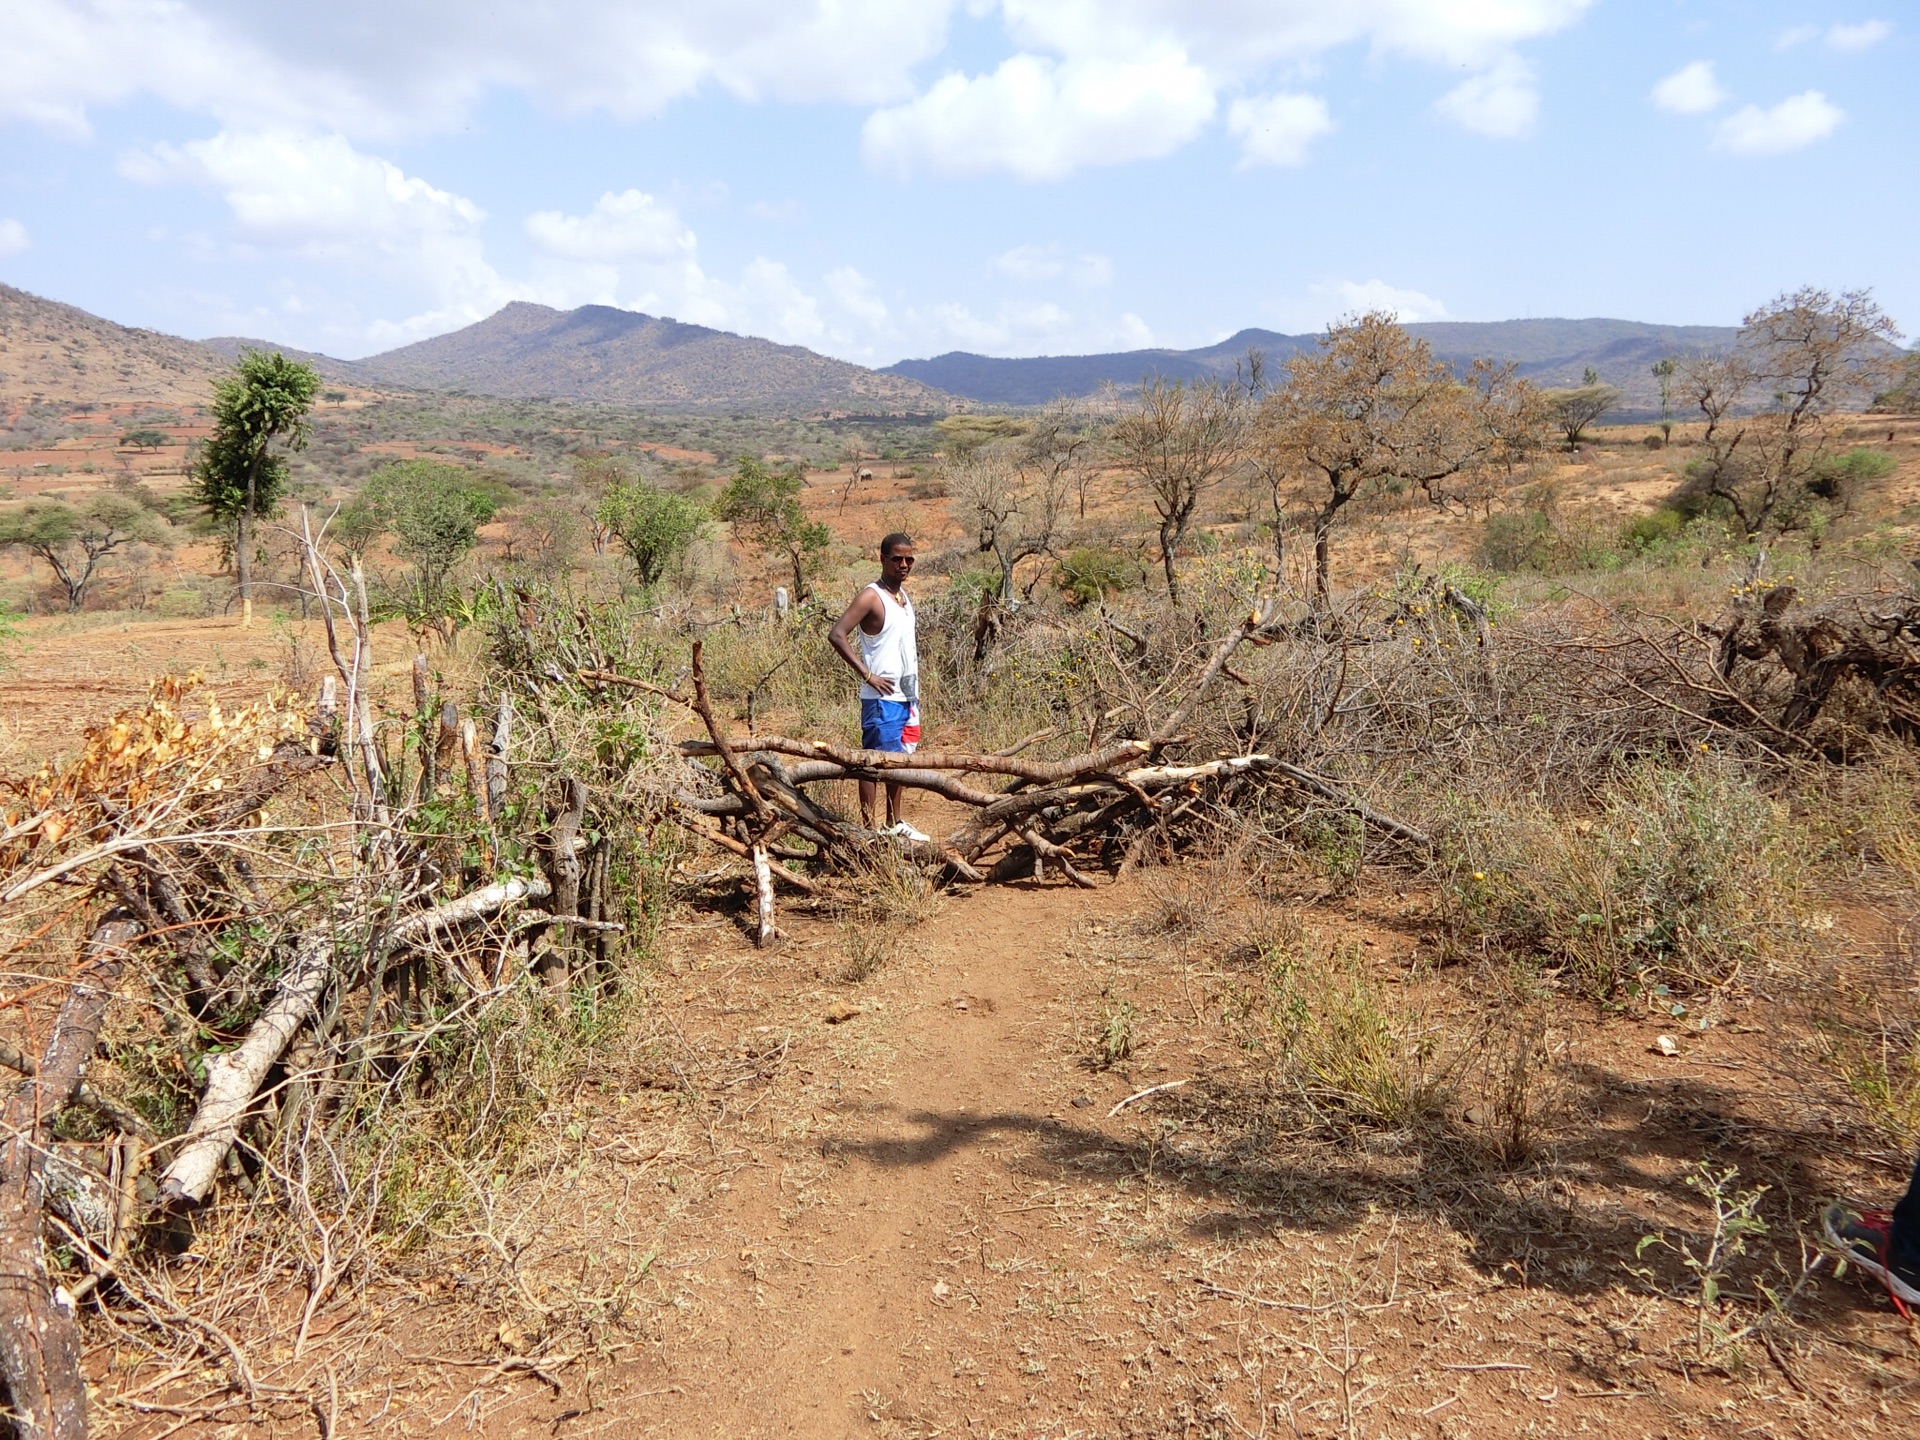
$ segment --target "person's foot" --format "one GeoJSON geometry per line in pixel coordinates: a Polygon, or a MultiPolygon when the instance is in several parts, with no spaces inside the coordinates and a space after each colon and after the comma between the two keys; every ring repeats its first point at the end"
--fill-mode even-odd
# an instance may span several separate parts
{"type": "Polygon", "coordinates": [[[900,820],[889,829],[888,833],[912,842],[929,842],[930,836],[918,830],[905,820],[900,820]]]}
{"type": "Polygon", "coordinates": [[[1856,1207],[1845,1202],[1835,1202],[1823,1211],[1822,1226],[1825,1236],[1840,1257],[1879,1279],[1904,1315],[1908,1304],[1920,1305],[1920,1272],[1891,1254],[1892,1216],[1888,1211],[1856,1207]]]}

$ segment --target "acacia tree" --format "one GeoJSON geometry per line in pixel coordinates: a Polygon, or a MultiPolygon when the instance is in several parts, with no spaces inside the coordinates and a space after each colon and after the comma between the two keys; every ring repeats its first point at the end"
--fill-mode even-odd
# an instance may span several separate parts
{"type": "Polygon", "coordinates": [[[637,579],[642,588],[652,588],[707,529],[707,508],[689,497],[662,491],[640,479],[612,483],[604,492],[595,521],[620,543],[635,566],[637,579]]]}
{"type": "Polygon", "coordinates": [[[218,524],[231,527],[235,571],[245,625],[252,625],[252,520],[271,513],[286,489],[289,471],[285,453],[303,449],[311,430],[307,417],[319,388],[320,378],[310,365],[287,359],[283,354],[246,350],[228,374],[215,381],[212,407],[213,428],[194,467],[194,498],[218,524]]]}
{"type": "Polygon", "coordinates": [[[1478,361],[1464,379],[1433,357],[1427,342],[1410,337],[1390,313],[1373,312],[1331,325],[1315,350],[1291,358],[1286,382],[1262,400],[1256,422],[1260,443],[1277,460],[1310,479],[1320,498],[1313,522],[1315,588],[1324,598],[1330,585],[1330,535],[1343,509],[1368,490],[1399,482],[1419,487],[1429,501],[1445,509],[1472,498],[1477,486],[1538,448],[1544,429],[1544,410],[1538,393],[1506,367],[1478,361]]]}
{"type": "Polygon", "coordinates": [[[1236,461],[1247,413],[1246,392],[1236,382],[1195,379],[1190,385],[1156,376],[1144,383],[1134,404],[1114,425],[1110,434],[1120,464],[1149,492],[1158,518],[1158,544],[1170,598],[1176,606],[1180,599],[1177,557],[1201,502],[1236,461]]]}
{"type": "Polygon", "coordinates": [[[1017,567],[1023,559],[1053,554],[1068,526],[1069,501],[1077,494],[1083,516],[1093,438],[1085,411],[1074,401],[1055,400],[1019,436],[960,448],[948,467],[952,490],[951,508],[959,521],[976,535],[979,553],[993,553],[1001,572],[1000,599],[1013,599],[1017,567]]]}
{"type": "Polygon", "coordinates": [[[1554,426],[1564,434],[1568,449],[1577,448],[1587,427],[1618,406],[1622,393],[1618,388],[1595,381],[1576,388],[1546,391],[1545,398],[1554,426]]]}
{"type": "Polygon", "coordinates": [[[1682,391],[1707,420],[1701,455],[1691,463],[1675,498],[1684,509],[1715,499],[1724,503],[1748,539],[1801,523],[1812,504],[1812,487],[1829,458],[1834,437],[1831,415],[1872,397],[1895,372],[1900,331],[1866,291],[1831,292],[1806,286],[1775,299],[1746,316],[1733,348],[1685,363],[1679,372],[1682,391]]]}
{"type": "Polygon", "coordinates": [[[0,510],[0,547],[20,547],[46,562],[64,593],[69,614],[82,610],[90,588],[110,555],[126,546],[138,543],[163,543],[164,535],[160,518],[136,495],[112,491],[95,494],[78,506],[59,501],[34,501],[0,510]]]}
{"type": "Polygon", "coordinates": [[[809,576],[818,565],[833,537],[825,524],[808,520],[800,495],[804,482],[798,467],[791,465],[774,470],[755,457],[743,455],[737,461],[735,473],[715,501],[713,515],[731,524],[735,535],[753,550],[783,554],[792,567],[795,603],[810,595],[809,576]]]}

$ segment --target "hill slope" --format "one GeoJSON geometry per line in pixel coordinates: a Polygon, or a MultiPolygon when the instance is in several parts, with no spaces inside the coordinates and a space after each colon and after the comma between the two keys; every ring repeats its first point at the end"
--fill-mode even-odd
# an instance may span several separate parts
{"type": "Polygon", "coordinates": [[[604,306],[586,306],[566,312],[517,301],[473,326],[352,363],[352,379],[435,390],[459,390],[515,398],[549,397],[630,406],[771,406],[837,410],[944,411],[949,399],[912,377],[873,371],[793,346],[604,306]]]}
{"type": "MultiPolygon", "coordinates": [[[[1438,356],[1462,367],[1481,355],[1516,364],[1521,374],[1544,386],[1578,385],[1588,367],[1625,392],[1625,412],[1644,414],[1658,410],[1658,389],[1649,367],[1658,360],[1726,346],[1736,333],[1732,327],[1675,326],[1609,319],[1530,319],[1498,322],[1439,322],[1408,325],[1409,332],[1428,341],[1438,356]]],[[[1031,405],[1062,395],[1086,395],[1109,383],[1125,390],[1151,374],[1181,380],[1229,375],[1252,347],[1278,362],[1317,343],[1319,336],[1246,329],[1215,345],[1186,351],[1155,349],[1097,355],[1000,359],[961,352],[897,363],[888,370],[963,397],[996,404],[1031,405]]]]}
{"type": "Polygon", "coordinates": [[[209,381],[224,366],[220,356],[197,343],[153,331],[125,327],[75,308],[0,283],[0,418],[29,404],[145,403],[168,406],[189,406],[205,402],[209,381]]]}
{"type": "Polygon", "coordinates": [[[228,362],[236,361],[245,349],[283,353],[288,359],[308,363],[326,380],[352,383],[359,379],[354,362],[342,360],[316,352],[308,351],[253,337],[222,336],[206,338],[198,343],[228,362]]]}

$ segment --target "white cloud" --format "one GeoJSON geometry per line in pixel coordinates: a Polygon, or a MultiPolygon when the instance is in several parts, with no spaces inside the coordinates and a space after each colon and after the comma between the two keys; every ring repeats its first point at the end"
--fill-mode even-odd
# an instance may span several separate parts
{"type": "Polygon", "coordinates": [[[1105,256],[1090,253],[1074,255],[1057,246],[1028,245],[1017,246],[995,258],[993,268],[1000,274],[1022,281],[1042,281],[1063,278],[1082,288],[1098,288],[1111,284],[1114,274],[1112,262],[1105,256]]]}
{"type": "Polygon", "coordinates": [[[1771,155],[1798,151],[1832,134],[1844,119],[1844,113],[1818,90],[1809,90],[1766,108],[1750,104],[1721,121],[1715,132],[1714,147],[1734,154],[1771,155]]]}
{"type": "Polygon", "coordinates": [[[1441,116],[1471,131],[1494,138],[1520,138],[1530,133],[1537,117],[1540,99],[1529,64],[1517,57],[1508,55],[1447,93],[1435,105],[1441,116]]]}
{"type": "Polygon", "coordinates": [[[978,314],[966,304],[947,302],[909,309],[905,316],[911,353],[925,355],[956,349],[1000,356],[1079,353],[1140,349],[1154,344],[1152,331],[1138,315],[1127,311],[1112,317],[1076,313],[1057,303],[1040,300],[1015,300],[1000,303],[988,314],[978,314]]]}
{"type": "Polygon", "coordinates": [[[1128,61],[1095,57],[1060,61],[1027,54],[1014,55],[985,77],[948,74],[912,102],[872,113],[863,130],[863,149],[871,166],[905,176],[924,171],[946,175],[973,175],[1001,169],[1025,180],[1055,180],[1082,166],[1117,164],[1165,155],[1190,141],[1213,116],[1216,101],[1207,75],[1176,52],[1164,51],[1128,61]]]}
{"type": "Polygon", "coordinates": [[[873,283],[856,269],[849,266],[830,271],[824,278],[828,293],[839,309],[866,328],[875,331],[883,329],[890,319],[888,308],[880,298],[873,283]]]}
{"type": "Polygon", "coordinates": [[[24,224],[17,219],[9,218],[0,218],[0,257],[8,256],[22,252],[29,248],[31,242],[29,234],[24,224]]]}
{"type": "Polygon", "coordinates": [[[1832,25],[1826,33],[1825,40],[1829,48],[1846,53],[1857,52],[1871,48],[1892,35],[1894,26],[1889,22],[1877,18],[1856,23],[1832,25]]]}
{"type": "Polygon", "coordinates": [[[1449,319],[1446,308],[1441,301],[1416,290],[1396,287],[1376,278],[1361,283],[1343,279],[1310,287],[1315,295],[1337,301],[1341,315],[1379,311],[1391,312],[1403,323],[1416,323],[1449,319]]]}
{"type": "Polygon", "coordinates": [[[430,310],[378,328],[380,337],[396,341],[417,338],[478,320],[521,293],[485,262],[480,235],[483,212],[468,199],[437,188],[383,159],[358,152],[343,137],[280,131],[224,132],[179,146],[163,144],[122,156],[119,169],[128,177],[146,184],[186,183],[219,191],[231,211],[239,238],[248,245],[395,273],[432,298],[430,310]]]}
{"type": "Polygon", "coordinates": [[[1661,80],[1652,90],[1651,97],[1656,105],[1671,112],[1689,115],[1707,113],[1724,103],[1729,97],[1716,78],[1713,61],[1694,61],[1661,80]]]}
{"type": "Polygon", "coordinates": [[[0,48],[0,114],[84,134],[89,107],[148,94],[232,125],[324,125],[371,138],[454,128],[492,90],[515,91],[564,114],[600,109],[628,118],[658,114],[674,101],[714,84],[744,99],[881,103],[911,93],[911,69],[943,47],[953,0],[577,0],[560,7],[517,5],[476,6],[449,0],[341,0],[323,9],[221,0],[8,0],[6,45],[0,48]]]}
{"type": "Polygon", "coordinates": [[[1472,128],[1502,136],[1524,128],[1536,102],[1513,57],[1514,47],[1571,25],[1595,0],[1228,0],[1204,7],[1187,0],[570,0],[564,5],[471,5],[450,0],[341,0],[320,9],[229,0],[8,0],[5,45],[0,47],[0,115],[84,135],[92,109],[146,95],[234,130],[323,130],[375,142],[456,129],[491,95],[508,92],[565,115],[599,110],[626,119],[657,115],[678,99],[718,88],[742,99],[880,106],[865,134],[868,158],[884,168],[966,175],[996,170],[1049,179],[1078,167],[1163,155],[1192,139],[1216,112],[1222,96],[1275,71],[1301,75],[1328,51],[1346,45],[1484,72],[1447,103],[1472,128]],[[914,72],[946,47],[952,17],[963,8],[978,17],[995,11],[1019,51],[988,75],[948,74],[917,95],[914,72]]]}
{"type": "Polygon", "coordinates": [[[1310,143],[1335,128],[1325,101],[1314,95],[1282,93],[1268,96],[1236,99],[1227,116],[1227,130],[1242,141],[1241,168],[1258,165],[1297,166],[1305,163],[1310,143]]]}
{"type": "MultiPolygon", "coordinates": [[[[947,74],[910,103],[871,115],[862,139],[870,165],[899,173],[979,174],[999,170],[1029,179],[1055,179],[1079,167],[1163,156],[1198,134],[1216,112],[1222,92],[1282,66],[1300,74],[1328,51],[1353,42],[1426,61],[1473,67],[1480,72],[1441,102],[1442,113],[1477,132],[1505,138],[1527,132],[1537,113],[1538,95],[1530,70],[1512,47],[1572,24],[1591,0],[1351,0],[1335,7],[1320,0],[1247,0],[1200,7],[1188,0],[997,0],[1007,31],[1021,50],[988,75],[947,74]]],[[[1331,121],[1310,109],[1311,97],[1274,97],[1237,108],[1246,164],[1299,164],[1306,144],[1331,121]]]]}
{"type": "Polygon", "coordinates": [[[624,192],[603,194],[592,211],[583,216],[568,216],[556,211],[541,211],[528,216],[524,225],[527,234],[544,252],[563,259],[608,263],[627,261],[665,263],[692,257],[697,240],[672,207],[635,188],[624,192]]]}
{"type": "Polygon", "coordinates": [[[1781,33],[1774,42],[1776,49],[1786,50],[1818,38],[1821,32],[1817,25],[1803,23],[1789,28],[1781,33]]]}

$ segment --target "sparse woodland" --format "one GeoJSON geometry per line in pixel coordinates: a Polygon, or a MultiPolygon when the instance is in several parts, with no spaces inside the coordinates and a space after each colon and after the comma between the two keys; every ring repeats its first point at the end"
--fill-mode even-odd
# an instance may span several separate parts
{"type": "MultiPolygon", "coordinates": [[[[0,1052],[8,1111],[0,1153],[0,1373],[15,1434],[58,1437],[256,1416],[332,1434],[328,1370],[308,1358],[326,1307],[455,1234],[479,1234],[548,1100],[645,1022],[644,977],[677,907],[719,911],[769,949],[795,915],[857,916],[884,893],[898,925],[941,888],[1145,883],[1168,928],[1239,927],[1238,1065],[1166,1098],[1196,1128],[1234,1118],[1248,1144],[1412,1145],[1465,1187],[1550,1183],[1571,1075],[1548,1038],[1565,1014],[1662,1014],[1676,1033],[1744,991],[1821,997],[1808,1052],[1854,1111],[1847,1143],[1893,1180],[1920,1138],[1920,1005],[1840,971],[1823,939],[1841,895],[1874,895],[1906,965],[1920,899],[1920,559],[1883,501],[1902,398],[1888,323],[1866,296],[1800,291],[1756,311],[1735,354],[1678,358],[1674,421],[1601,452],[1665,477],[1654,503],[1626,516],[1571,500],[1559,478],[1618,396],[1539,393],[1493,362],[1455,374],[1383,314],[1334,326],[1319,351],[1209,386],[1162,383],[1030,413],[955,416],[881,436],[820,425],[782,451],[728,422],[648,421],[577,444],[538,426],[490,451],[359,452],[345,425],[413,424],[379,408],[275,422],[252,452],[199,443],[203,524],[110,488],[59,513],[0,507],[0,544],[51,567],[76,611],[125,544],[201,543],[253,596],[325,636],[297,681],[223,708],[198,675],[156,677],[146,702],[93,720],[81,747],[7,777],[0,807],[0,1052]],[[833,525],[881,449],[927,523],[916,590],[931,742],[907,758],[848,744],[849,684],[822,633],[870,562],[833,525]],[[1498,1022],[1448,1032],[1282,901],[1281,875],[1309,875],[1322,896],[1376,882],[1429,897],[1433,942],[1420,975],[1507,997],[1498,1022]],[[862,828],[850,794],[860,778],[907,786],[933,839],[909,846],[862,828]],[[1473,539],[1450,555],[1379,554],[1385,519],[1410,532],[1430,517],[1473,539]],[[82,1355],[110,1343],[145,1365],[91,1389],[82,1355]],[[1482,1118],[1471,1146],[1448,1128],[1469,1103],[1482,1118]],[[139,1388],[171,1370],[187,1391],[139,1388]]],[[[1784,1212],[1763,1248],[1758,1189],[1701,1161],[1713,1249],[1678,1233],[1649,1248],[1637,1286],[1690,1307],[1689,1366],[1793,1365],[1811,1258],[1784,1212]]],[[[500,1363],[531,1376],[609,1339],[619,1314],[527,1292],[503,1250],[488,1302],[545,1326],[500,1363]]],[[[1114,1002],[1095,1046],[1110,1065],[1132,1045],[1131,1014],[1114,1002]]]]}

